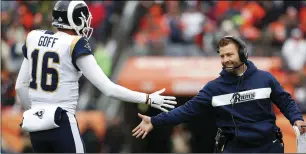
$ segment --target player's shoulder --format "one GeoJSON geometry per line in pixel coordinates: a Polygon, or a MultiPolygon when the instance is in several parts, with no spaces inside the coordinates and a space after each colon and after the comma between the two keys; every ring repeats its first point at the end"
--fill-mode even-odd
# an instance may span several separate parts
{"type": "Polygon", "coordinates": [[[27,34],[27,38],[30,38],[40,36],[43,34],[49,34],[53,35],[55,33],[51,32],[53,31],[40,29],[36,29],[31,31],[27,34]]]}
{"type": "Polygon", "coordinates": [[[50,34],[51,31],[40,29],[34,29],[36,30],[32,30],[27,34],[29,35],[38,34],[42,34],[46,32],[49,32],[50,34]]]}
{"type": "MultiPolygon", "coordinates": [[[[90,46],[89,41],[87,38],[79,36],[78,36],[74,38],[71,44],[70,49],[70,56],[71,54],[73,64],[76,65],[76,59],[81,56],[84,55],[86,55],[93,54],[93,53],[90,46]]],[[[78,71],[80,69],[76,67],[78,71]]]]}
{"type": "Polygon", "coordinates": [[[73,39],[72,43],[76,43],[74,44],[81,42],[88,42],[87,38],[83,37],[84,36],[72,35],[68,35],[73,38],[73,39]]]}
{"type": "Polygon", "coordinates": [[[91,46],[90,48],[89,40],[85,37],[79,36],[75,36],[73,39],[73,41],[71,43],[72,50],[73,50],[83,49],[81,50],[85,49],[91,51],[91,46]]]}
{"type": "Polygon", "coordinates": [[[74,36],[74,40],[77,40],[74,42],[82,44],[86,44],[90,42],[89,41],[86,37],[80,36],[74,36]]]}

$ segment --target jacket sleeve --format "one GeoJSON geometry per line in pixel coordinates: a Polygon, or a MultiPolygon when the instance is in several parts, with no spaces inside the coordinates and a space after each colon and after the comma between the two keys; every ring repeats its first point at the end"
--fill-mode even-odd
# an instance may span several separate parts
{"type": "Polygon", "coordinates": [[[293,125],[296,120],[303,120],[303,118],[301,112],[292,98],[290,94],[283,89],[283,88],[274,76],[270,74],[271,78],[270,84],[272,88],[271,97],[272,100],[284,115],[290,122],[293,125]]]}
{"type": "Polygon", "coordinates": [[[212,97],[211,92],[209,89],[209,84],[207,84],[203,89],[199,91],[199,93],[190,100],[183,105],[174,109],[169,112],[164,112],[152,117],[151,122],[154,127],[158,126],[162,126],[175,125],[189,121],[192,118],[206,111],[204,110],[212,108],[211,103],[212,97]]]}

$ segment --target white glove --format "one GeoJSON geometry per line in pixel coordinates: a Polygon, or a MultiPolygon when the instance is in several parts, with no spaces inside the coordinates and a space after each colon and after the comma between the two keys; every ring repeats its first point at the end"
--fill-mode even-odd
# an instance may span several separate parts
{"type": "Polygon", "coordinates": [[[160,110],[164,112],[168,112],[168,110],[164,108],[166,107],[172,109],[176,107],[173,105],[177,104],[177,102],[173,100],[177,99],[173,96],[161,96],[160,94],[164,92],[165,90],[165,88],[161,89],[163,90],[160,90],[148,95],[148,99],[146,103],[148,104],[152,107],[160,110]],[[169,105],[170,104],[172,105],[169,105]]]}

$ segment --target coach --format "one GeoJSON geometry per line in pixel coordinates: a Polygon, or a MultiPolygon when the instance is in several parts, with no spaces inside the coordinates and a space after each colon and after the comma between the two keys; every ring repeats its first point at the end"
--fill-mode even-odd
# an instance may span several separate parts
{"type": "Polygon", "coordinates": [[[239,38],[231,36],[224,36],[218,43],[218,52],[220,56],[223,67],[219,77],[207,83],[199,92],[196,96],[183,105],[167,113],[162,113],[151,118],[147,116],[139,114],[142,121],[133,131],[133,136],[144,138],[154,127],[170,125],[176,125],[187,121],[203,112],[205,108],[213,111],[218,129],[216,136],[215,152],[253,152],[257,153],[268,152],[277,153],[279,152],[284,153],[284,145],[282,139],[282,134],[276,123],[276,117],[272,109],[272,101],[276,105],[289,121],[293,125],[297,125],[301,133],[304,133],[306,129],[306,124],[303,119],[300,111],[288,92],[287,93],[276,79],[268,72],[260,70],[248,59],[248,54],[245,43],[239,38]]]}

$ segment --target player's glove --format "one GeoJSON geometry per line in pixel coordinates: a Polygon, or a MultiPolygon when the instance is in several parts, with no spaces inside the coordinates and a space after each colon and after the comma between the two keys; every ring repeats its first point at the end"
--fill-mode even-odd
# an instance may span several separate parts
{"type": "Polygon", "coordinates": [[[172,109],[176,107],[174,105],[178,103],[174,100],[177,99],[173,96],[161,96],[160,94],[164,92],[165,90],[165,88],[162,88],[164,89],[155,92],[151,94],[147,95],[147,99],[146,104],[150,105],[150,106],[160,110],[164,112],[168,112],[169,111],[165,108],[170,108],[172,109]]]}

